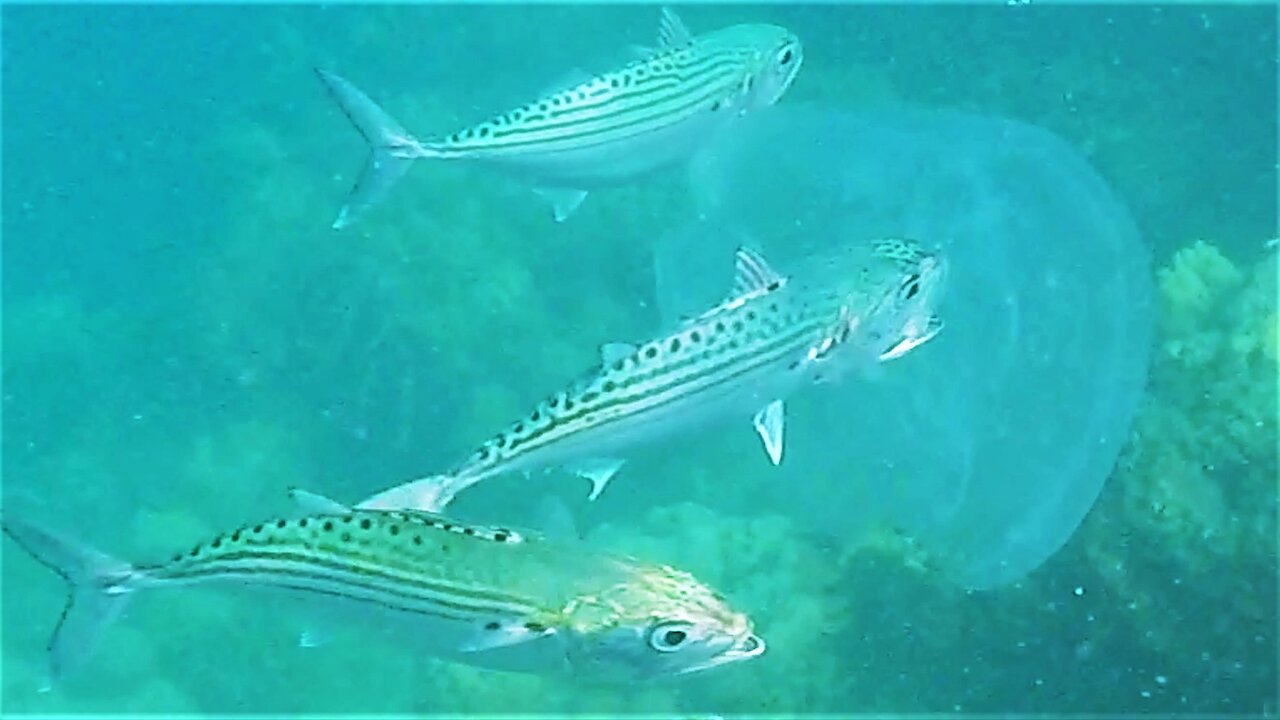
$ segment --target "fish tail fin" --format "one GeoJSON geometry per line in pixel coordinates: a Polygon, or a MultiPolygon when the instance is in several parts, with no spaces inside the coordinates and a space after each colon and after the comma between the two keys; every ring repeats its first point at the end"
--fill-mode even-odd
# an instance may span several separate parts
{"type": "Polygon", "coordinates": [[[4,532],[35,559],[61,575],[68,583],[69,593],[60,618],[49,640],[49,667],[43,690],[47,690],[69,674],[90,657],[102,633],[123,611],[133,590],[126,581],[138,576],[138,571],[129,564],[73,542],[6,513],[0,520],[4,532]]]}
{"type": "Polygon", "coordinates": [[[357,507],[363,509],[376,509],[383,510],[406,509],[434,512],[441,512],[457,494],[472,483],[458,482],[455,477],[448,475],[435,475],[404,483],[385,490],[360,502],[357,507]]]}
{"type": "Polygon", "coordinates": [[[434,152],[411,135],[392,117],[353,84],[337,75],[316,67],[315,71],[339,106],[369,145],[370,153],[345,205],[332,225],[333,229],[341,229],[351,224],[358,214],[382,200],[416,158],[435,156],[434,152]]]}

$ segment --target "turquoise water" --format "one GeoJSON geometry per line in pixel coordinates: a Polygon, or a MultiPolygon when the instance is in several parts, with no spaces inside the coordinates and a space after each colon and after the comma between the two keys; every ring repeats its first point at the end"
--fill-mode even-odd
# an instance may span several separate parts
{"type": "MultiPolygon", "coordinates": [[[[781,103],[838,112],[922,105],[1010,118],[1053,131],[1091,164],[1127,209],[1154,264],[1158,305],[1149,381],[1127,446],[1097,503],[1065,547],[1025,579],[980,593],[957,587],[937,566],[938,549],[884,527],[843,535],[811,513],[852,481],[835,473],[772,473],[745,418],[638,451],[602,498],[587,506],[585,480],[564,476],[498,479],[475,490],[465,509],[523,523],[543,495],[565,497],[591,545],[676,565],[717,586],[753,617],[770,650],[753,661],[654,687],[601,687],[562,678],[499,674],[430,659],[347,620],[323,648],[296,647],[306,615],[288,602],[194,590],[145,598],[107,632],[86,669],[48,693],[37,692],[46,642],[65,597],[59,578],[4,542],[4,712],[184,712],[721,713],[989,712],[1274,714],[1276,690],[1276,380],[1275,238],[1275,10],[1261,7],[691,7],[680,11],[695,32],[748,20],[785,24],[805,41],[805,66],[781,103]]],[[[340,234],[328,229],[365,151],[311,70],[328,66],[361,85],[417,133],[447,132],[551,88],[576,66],[593,72],[628,60],[627,46],[653,42],[655,7],[4,8],[4,502],[123,558],[159,558],[231,526],[291,511],[286,489],[302,485],[347,501],[447,466],[544,395],[597,362],[600,343],[644,338],[661,323],[653,256],[658,240],[693,217],[682,171],[593,195],[562,225],[525,186],[469,167],[421,164],[358,226],[340,234]]],[[[832,408],[801,397],[789,409],[788,466],[817,467],[846,442],[826,431],[832,408]]]]}

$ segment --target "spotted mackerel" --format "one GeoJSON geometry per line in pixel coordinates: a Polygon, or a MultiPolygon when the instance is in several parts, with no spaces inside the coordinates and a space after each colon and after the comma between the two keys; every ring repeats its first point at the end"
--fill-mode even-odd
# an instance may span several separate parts
{"type": "Polygon", "coordinates": [[[395,486],[364,501],[362,507],[441,510],[463,489],[496,475],[559,465],[592,480],[591,499],[595,499],[623,463],[621,456],[637,445],[683,432],[717,418],[754,414],[754,424],[774,465],[782,461],[785,397],[806,384],[836,378],[851,368],[873,374],[881,362],[900,357],[935,336],[943,326],[934,309],[940,298],[946,268],[942,257],[909,240],[890,239],[852,246],[810,265],[793,280],[778,273],[757,253],[745,248],[737,251],[735,284],[726,300],[672,332],[639,345],[616,343],[603,346],[601,368],[541,402],[530,412],[489,439],[450,472],[395,486]]]}
{"type": "Polygon", "coordinates": [[[343,627],[366,632],[394,630],[397,643],[456,661],[494,669],[626,679],[687,673],[759,655],[765,649],[746,616],[729,608],[723,597],[686,573],[664,566],[556,543],[536,533],[464,523],[437,515],[412,511],[355,510],[319,496],[303,493],[298,496],[309,509],[297,516],[237,527],[154,564],[132,565],[80,547],[8,513],[3,518],[3,530],[32,555],[67,579],[73,592],[50,642],[51,682],[62,678],[88,657],[99,634],[138,592],[192,585],[267,587],[305,598],[328,598],[340,609],[364,610],[343,627]]]}
{"type": "Polygon", "coordinates": [[[370,157],[346,204],[333,224],[336,229],[349,225],[360,212],[380,201],[415,159],[463,160],[496,167],[526,181],[551,202],[557,222],[566,219],[592,189],[627,183],[650,172],[689,160],[698,149],[733,118],[777,102],[790,85],[803,60],[800,41],[787,29],[767,24],[739,24],[694,37],[671,9],[664,9],[656,47],[643,50],[642,57],[615,70],[579,80],[483,122],[436,139],[418,140],[353,84],[329,71],[316,70],[332,95],[371,147],[370,157]]]}

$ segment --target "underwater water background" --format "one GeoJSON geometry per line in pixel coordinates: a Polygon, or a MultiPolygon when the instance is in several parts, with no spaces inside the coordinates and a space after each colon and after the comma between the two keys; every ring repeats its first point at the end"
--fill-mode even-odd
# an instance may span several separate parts
{"type": "MultiPolygon", "coordinates": [[[[971,593],[941,578],[909,538],[832,538],[807,532],[805,517],[768,505],[770,472],[744,420],[639,452],[596,504],[584,504],[585,480],[569,477],[495,480],[480,496],[498,516],[519,518],[545,493],[567,497],[590,542],[679,566],[721,588],[753,617],[770,650],[752,662],[654,687],[596,687],[561,678],[498,674],[424,658],[346,625],[326,647],[300,649],[289,604],[196,590],[145,598],[108,632],[87,669],[49,693],[37,693],[47,639],[65,599],[61,579],[4,541],[2,711],[9,713],[124,712],[754,713],[967,712],[1276,714],[1276,253],[1276,14],[1269,6],[1033,6],[689,6],[680,13],[695,32],[746,20],[782,23],[804,39],[806,64],[782,102],[854,109],[908,104],[973,111],[1031,122],[1064,138],[1096,168],[1132,215],[1157,269],[1159,316],[1149,382],[1130,445],[1081,529],[1043,566],[1011,586],[971,593]]],[[[528,189],[469,168],[421,163],[354,229],[336,234],[329,227],[365,151],[312,73],[314,65],[340,70],[421,135],[469,124],[542,91],[575,66],[595,71],[625,61],[627,46],[652,43],[658,10],[651,6],[7,7],[3,7],[3,474],[6,508],[15,498],[93,545],[125,558],[161,557],[232,525],[289,512],[288,487],[301,486],[346,500],[444,467],[501,424],[596,361],[601,342],[644,337],[657,326],[653,242],[692,213],[680,172],[593,195],[562,225],[528,189]]],[[[794,491],[823,498],[823,477],[794,491]]]]}

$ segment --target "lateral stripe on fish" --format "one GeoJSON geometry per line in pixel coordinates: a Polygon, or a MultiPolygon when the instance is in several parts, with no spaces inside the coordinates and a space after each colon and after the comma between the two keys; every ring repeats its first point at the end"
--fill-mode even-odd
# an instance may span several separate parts
{"type": "Polygon", "coordinates": [[[264,565],[258,563],[246,565],[209,567],[167,578],[175,580],[198,580],[202,579],[249,580],[262,584],[283,585],[285,580],[308,580],[316,582],[311,587],[322,587],[351,596],[378,598],[381,604],[423,612],[430,611],[439,616],[454,619],[472,619],[500,614],[527,614],[533,610],[532,606],[483,605],[454,602],[436,595],[419,591],[410,586],[393,582],[389,584],[378,583],[362,572],[351,572],[336,568],[314,571],[310,562],[302,561],[297,566],[287,563],[264,565]]]}
{"type": "MultiPolygon", "coordinates": [[[[287,570],[296,566],[315,568],[353,578],[366,578],[370,580],[384,580],[404,587],[435,594],[440,597],[463,598],[478,601],[488,601],[500,605],[525,608],[530,604],[523,598],[444,582],[427,580],[422,577],[393,572],[386,566],[375,566],[354,557],[336,555],[331,559],[316,555],[285,551],[271,553],[245,552],[212,558],[202,564],[158,572],[155,576],[162,579],[179,580],[227,572],[287,570]]],[[[460,608],[469,606],[455,605],[460,608]]]]}
{"type": "MultiPolygon", "coordinates": [[[[740,61],[722,54],[695,58],[695,62],[683,68],[689,75],[647,75],[642,83],[633,83],[608,94],[593,98],[591,94],[582,96],[589,99],[569,105],[554,115],[550,107],[547,112],[509,116],[519,120],[504,127],[491,123],[488,132],[479,131],[472,134],[476,141],[459,143],[449,140],[450,149],[463,149],[479,151],[537,147],[541,149],[587,146],[614,141],[620,136],[644,133],[655,123],[665,125],[676,117],[682,117],[704,107],[716,96],[724,96],[736,86],[740,61]],[[593,137],[599,138],[593,143],[580,142],[593,137]]],[[[616,76],[599,82],[623,82],[616,76]]]]}
{"type": "Polygon", "coordinates": [[[766,332],[753,333],[744,340],[734,338],[694,356],[665,364],[659,359],[654,370],[618,379],[607,375],[604,383],[595,383],[604,388],[615,382],[615,389],[600,393],[600,398],[591,397],[591,391],[563,399],[581,406],[565,415],[549,414],[546,425],[532,429],[528,435],[513,435],[505,452],[493,458],[495,465],[511,461],[520,455],[579,431],[585,425],[601,426],[617,420],[655,410],[693,394],[709,390],[765,366],[814,342],[821,323],[815,321],[800,325],[783,335],[755,345],[751,340],[768,338],[766,332]],[[620,394],[632,387],[637,391],[626,395],[620,394]],[[602,417],[597,416],[610,410],[616,411],[602,417]]]}

